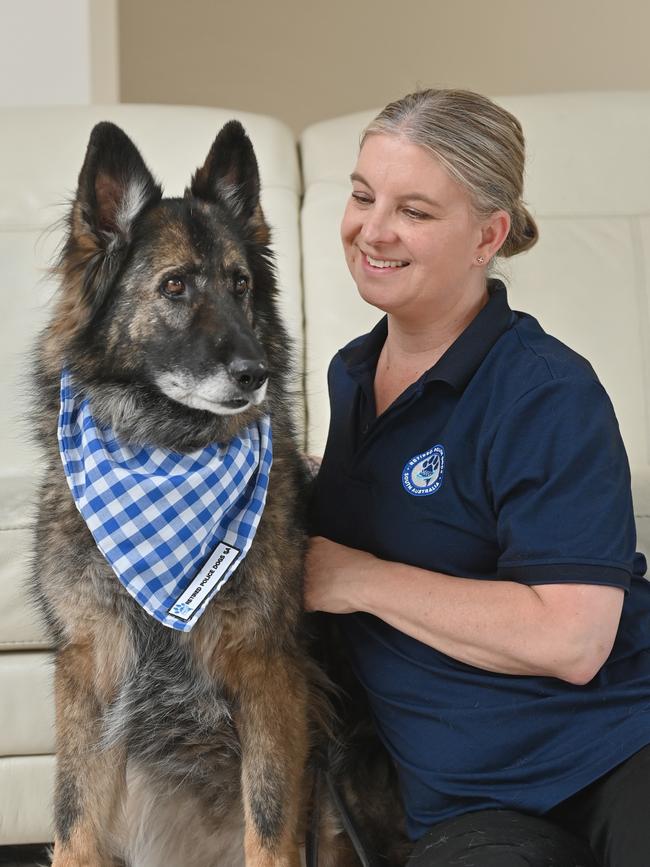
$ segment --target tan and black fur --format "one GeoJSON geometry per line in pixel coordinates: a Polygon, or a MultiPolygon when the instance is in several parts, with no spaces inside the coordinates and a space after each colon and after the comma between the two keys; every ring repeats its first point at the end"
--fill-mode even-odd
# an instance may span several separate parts
{"type": "Polygon", "coordinates": [[[67,239],[59,263],[60,291],[54,314],[37,347],[36,372],[38,434],[45,453],[45,471],[40,490],[33,573],[34,592],[54,640],[57,760],[54,863],[56,867],[97,867],[121,863],[137,867],[236,867],[244,862],[251,867],[297,867],[309,734],[310,685],[317,677],[301,641],[302,494],[304,478],[290,417],[288,340],[277,313],[269,234],[259,203],[259,179],[252,145],[238,122],[225,125],[182,198],[165,199],[131,140],[116,126],[101,122],[92,133],[69,218],[67,239]],[[274,459],[266,508],[251,551],[188,634],[169,630],[145,613],[123,588],[97,548],[72,499],[62,469],[56,434],[61,366],[66,365],[98,421],[110,423],[124,441],[187,451],[229,438],[263,411],[272,418],[274,459]]]}

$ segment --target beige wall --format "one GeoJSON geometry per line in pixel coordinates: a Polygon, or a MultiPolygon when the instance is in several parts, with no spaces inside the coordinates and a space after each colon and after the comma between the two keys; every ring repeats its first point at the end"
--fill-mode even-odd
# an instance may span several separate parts
{"type": "Polygon", "coordinates": [[[91,88],[91,103],[114,103],[119,101],[118,34],[118,0],[90,0],[89,15],[91,72],[90,82],[91,88]]]}
{"type": "Polygon", "coordinates": [[[650,89],[649,37],[650,5],[644,0],[496,0],[320,0],[119,0],[120,85],[122,101],[218,105],[277,115],[298,131],[313,121],[381,104],[418,86],[467,86],[492,95],[582,89],[650,89]]]}
{"type": "Polygon", "coordinates": [[[0,55],[0,105],[83,104],[94,102],[117,102],[119,97],[118,52],[117,47],[118,25],[118,0],[0,0],[0,33],[5,37],[0,55]]]}
{"type": "Polygon", "coordinates": [[[91,60],[89,44],[89,0],[60,0],[56,4],[45,0],[20,0],[13,2],[0,2],[0,33],[3,37],[0,55],[0,105],[11,106],[66,103],[73,104],[85,104],[91,100],[91,60]]]}

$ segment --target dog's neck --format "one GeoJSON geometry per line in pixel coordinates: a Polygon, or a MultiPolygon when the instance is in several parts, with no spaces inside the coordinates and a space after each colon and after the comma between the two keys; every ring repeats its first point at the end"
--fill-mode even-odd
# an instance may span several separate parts
{"type": "Polygon", "coordinates": [[[100,425],[109,425],[121,442],[164,448],[179,452],[187,452],[202,448],[214,442],[228,442],[245,426],[258,418],[265,410],[265,406],[255,407],[233,416],[218,416],[204,410],[194,409],[171,400],[155,388],[142,385],[117,383],[113,384],[102,383],[101,388],[87,382],[80,387],[90,401],[94,417],[100,425]]]}

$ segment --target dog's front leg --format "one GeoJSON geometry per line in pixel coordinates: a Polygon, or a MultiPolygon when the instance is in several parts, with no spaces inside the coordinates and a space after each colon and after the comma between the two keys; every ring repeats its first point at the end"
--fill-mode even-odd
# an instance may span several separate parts
{"type": "Polygon", "coordinates": [[[57,768],[55,794],[55,833],[53,867],[107,867],[114,863],[107,851],[106,842],[125,783],[125,755],[121,748],[101,749],[102,700],[97,694],[97,678],[94,654],[90,643],[69,645],[58,651],[56,658],[55,687],[57,754],[57,768]]]}
{"type": "Polygon", "coordinates": [[[308,746],[307,723],[307,689],[305,676],[299,664],[291,658],[280,655],[268,658],[262,649],[257,653],[239,654],[229,673],[230,686],[236,697],[236,722],[242,749],[242,790],[245,813],[245,854],[247,867],[299,867],[298,821],[308,746]]]}

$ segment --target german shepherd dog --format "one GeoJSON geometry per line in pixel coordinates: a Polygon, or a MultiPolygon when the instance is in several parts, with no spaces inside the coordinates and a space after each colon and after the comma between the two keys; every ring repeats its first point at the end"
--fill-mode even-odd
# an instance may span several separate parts
{"type": "Polygon", "coordinates": [[[233,120],[221,130],[182,198],[165,198],[132,141],[114,124],[103,122],[92,130],[58,265],[60,290],[53,317],[39,341],[36,356],[39,438],[46,453],[45,475],[40,488],[33,575],[36,596],[55,644],[56,764],[54,867],[97,867],[121,863],[137,867],[238,867],[297,867],[311,711],[318,674],[305,652],[301,636],[303,535],[301,513],[305,474],[290,421],[288,339],[278,316],[268,228],[260,206],[258,169],[252,146],[241,125],[233,120]],[[120,443],[141,444],[182,454],[232,440],[244,426],[270,415],[273,438],[273,460],[265,508],[249,552],[222,588],[212,597],[190,632],[168,628],[144,610],[116,577],[71,496],[56,438],[64,367],[91,408],[95,422],[114,431],[120,443]]]}

